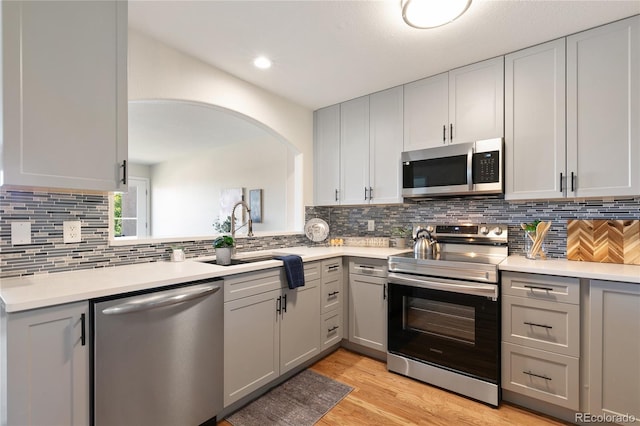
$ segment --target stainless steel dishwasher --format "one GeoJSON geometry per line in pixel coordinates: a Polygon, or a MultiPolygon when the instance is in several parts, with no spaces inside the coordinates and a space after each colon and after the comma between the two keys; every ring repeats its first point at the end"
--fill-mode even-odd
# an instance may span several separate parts
{"type": "Polygon", "coordinates": [[[184,426],[215,424],[215,418],[222,409],[223,375],[223,300],[222,281],[209,281],[192,282],[160,291],[131,293],[120,297],[96,299],[91,302],[92,346],[92,423],[97,426],[153,425],[184,426]]]}

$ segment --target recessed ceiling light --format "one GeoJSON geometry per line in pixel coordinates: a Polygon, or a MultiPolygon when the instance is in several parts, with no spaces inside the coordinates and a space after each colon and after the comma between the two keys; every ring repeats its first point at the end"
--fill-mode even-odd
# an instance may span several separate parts
{"type": "Polygon", "coordinates": [[[254,66],[261,69],[266,69],[270,68],[272,64],[271,60],[266,57],[262,56],[258,56],[260,57],[255,58],[253,62],[254,66]]]}
{"type": "Polygon", "coordinates": [[[402,15],[405,22],[409,25],[416,28],[423,29],[438,27],[453,21],[463,14],[471,4],[471,0],[402,0],[402,15]]]}

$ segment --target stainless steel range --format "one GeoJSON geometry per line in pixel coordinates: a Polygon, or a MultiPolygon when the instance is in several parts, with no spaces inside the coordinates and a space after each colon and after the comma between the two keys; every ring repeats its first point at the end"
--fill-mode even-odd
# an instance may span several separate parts
{"type": "Polygon", "coordinates": [[[389,257],[388,344],[387,367],[391,371],[405,375],[495,406],[500,402],[500,295],[498,264],[508,256],[508,233],[506,225],[481,224],[431,225],[414,225],[414,239],[428,237],[433,249],[427,254],[422,250],[389,257]]]}

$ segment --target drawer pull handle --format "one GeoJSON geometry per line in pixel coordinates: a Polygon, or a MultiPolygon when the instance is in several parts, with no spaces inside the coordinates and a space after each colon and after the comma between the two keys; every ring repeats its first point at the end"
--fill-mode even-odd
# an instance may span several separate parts
{"type": "Polygon", "coordinates": [[[336,295],[340,293],[339,291],[336,291],[328,293],[328,297],[331,297],[336,295]]]}
{"type": "Polygon", "coordinates": [[[534,290],[552,291],[555,289],[548,287],[537,286],[529,285],[524,285],[524,287],[529,289],[533,291],[534,290]]]}
{"type": "Polygon", "coordinates": [[[550,381],[553,380],[549,377],[543,375],[539,375],[531,372],[532,371],[523,371],[524,374],[535,377],[544,379],[545,380],[550,381]]]}
{"type": "Polygon", "coordinates": [[[340,327],[336,325],[337,326],[334,326],[328,329],[328,333],[330,333],[338,329],[340,327]]]}
{"type": "Polygon", "coordinates": [[[539,327],[547,329],[551,329],[554,327],[547,325],[539,324],[525,321],[524,324],[527,325],[532,326],[539,327]]]}
{"type": "Polygon", "coordinates": [[[332,265],[328,267],[328,270],[331,271],[337,270],[339,267],[339,265],[332,265]]]}

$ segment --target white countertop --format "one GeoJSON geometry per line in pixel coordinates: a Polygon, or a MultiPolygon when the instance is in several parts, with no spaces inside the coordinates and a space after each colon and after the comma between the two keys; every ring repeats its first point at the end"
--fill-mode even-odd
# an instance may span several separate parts
{"type": "MultiPolygon", "coordinates": [[[[183,262],[156,262],[29,276],[0,280],[0,299],[4,305],[6,312],[14,312],[56,305],[135,291],[148,289],[197,280],[214,278],[282,266],[282,261],[273,260],[229,266],[222,266],[204,263],[189,259],[183,262]]],[[[239,253],[237,257],[249,257],[261,255],[297,254],[301,256],[305,262],[340,256],[353,256],[385,259],[390,255],[405,251],[393,248],[349,247],[309,247],[304,246],[244,253],[239,253]]],[[[202,259],[215,259],[211,257],[202,259]]]]}
{"type": "MultiPolygon", "coordinates": [[[[282,266],[282,261],[273,260],[229,266],[221,266],[199,262],[191,259],[181,262],[155,262],[21,277],[0,280],[0,299],[3,303],[7,312],[15,312],[125,293],[133,291],[145,290],[185,282],[220,277],[282,266]]],[[[570,261],[561,259],[529,260],[522,256],[510,256],[498,266],[501,271],[510,271],[629,282],[640,284],[640,266],[570,261]]],[[[264,255],[295,254],[300,255],[305,262],[320,260],[333,257],[346,256],[385,259],[391,255],[407,251],[408,249],[363,247],[311,247],[302,246],[244,253],[239,253],[237,257],[248,257],[264,255]]]]}
{"type": "Polygon", "coordinates": [[[507,271],[554,275],[581,278],[628,282],[640,284],[640,266],[636,265],[629,265],[605,263],[573,261],[562,259],[530,260],[523,256],[509,256],[506,260],[500,263],[499,270],[503,271],[507,271]]]}

